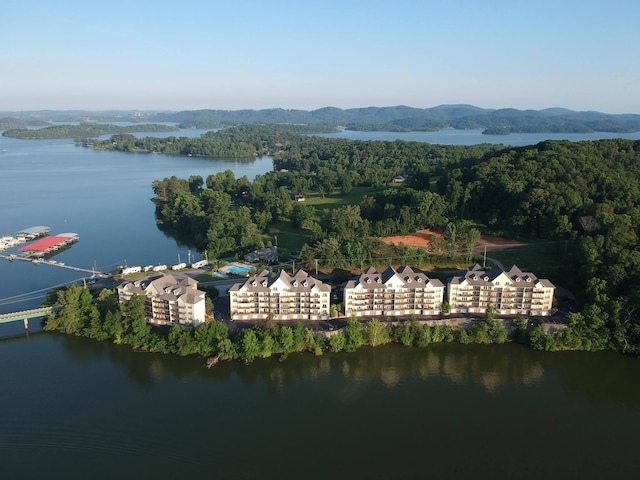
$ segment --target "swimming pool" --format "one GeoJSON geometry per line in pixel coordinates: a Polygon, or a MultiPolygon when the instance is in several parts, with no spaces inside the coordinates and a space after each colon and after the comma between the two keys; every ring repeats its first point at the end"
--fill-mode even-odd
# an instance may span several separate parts
{"type": "Polygon", "coordinates": [[[242,275],[247,273],[250,271],[252,267],[243,267],[233,266],[229,266],[225,268],[225,270],[237,275],[242,275]]]}

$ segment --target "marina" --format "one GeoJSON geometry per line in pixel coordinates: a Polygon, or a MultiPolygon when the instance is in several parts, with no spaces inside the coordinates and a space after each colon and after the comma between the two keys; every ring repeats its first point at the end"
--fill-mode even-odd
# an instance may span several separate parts
{"type": "Polygon", "coordinates": [[[35,226],[17,232],[15,236],[6,236],[0,237],[0,251],[6,250],[47,235],[50,233],[50,228],[45,226],[35,226]]]}
{"type": "Polygon", "coordinates": [[[79,237],[77,233],[62,233],[54,236],[49,236],[28,245],[19,248],[19,251],[28,257],[42,257],[53,254],[59,250],[72,244],[78,241],[79,237]]]}

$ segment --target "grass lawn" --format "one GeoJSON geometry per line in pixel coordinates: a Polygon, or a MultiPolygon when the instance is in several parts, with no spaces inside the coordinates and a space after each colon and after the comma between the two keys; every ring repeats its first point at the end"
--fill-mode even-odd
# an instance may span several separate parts
{"type": "Polygon", "coordinates": [[[279,248],[285,248],[291,253],[297,253],[305,243],[309,243],[311,240],[311,233],[307,231],[294,228],[289,222],[276,222],[269,227],[268,232],[268,238],[275,246],[276,242],[274,237],[277,236],[277,244],[279,248]]]}
{"type": "Polygon", "coordinates": [[[320,211],[324,209],[334,209],[346,205],[358,205],[364,196],[368,194],[369,195],[388,187],[376,188],[378,187],[353,187],[350,192],[344,195],[336,193],[323,197],[318,192],[312,192],[305,196],[305,203],[313,206],[320,211]]]}
{"type": "MultiPolygon", "coordinates": [[[[371,194],[383,188],[365,187],[354,187],[348,194],[344,195],[336,193],[323,197],[316,192],[312,192],[305,196],[305,204],[310,205],[316,208],[319,215],[325,209],[334,209],[346,205],[356,205],[360,203],[364,195],[371,194]]],[[[285,248],[292,253],[299,252],[302,246],[311,241],[311,232],[294,228],[289,222],[276,222],[269,227],[265,240],[269,240],[275,245],[275,236],[277,236],[277,243],[278,247],[285,248]]]]}

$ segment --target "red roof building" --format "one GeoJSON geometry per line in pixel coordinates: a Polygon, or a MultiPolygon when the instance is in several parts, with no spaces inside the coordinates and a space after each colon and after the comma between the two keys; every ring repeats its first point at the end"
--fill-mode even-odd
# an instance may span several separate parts
{"type": "Polygon", "coordinates": [[[65,233],[59,235],[46,237],[33,243],[19,248],[19,251],[24,252],[28,255],[36,255],[38,256],[53,252],[78,240],[78,234],[65,233]]]}

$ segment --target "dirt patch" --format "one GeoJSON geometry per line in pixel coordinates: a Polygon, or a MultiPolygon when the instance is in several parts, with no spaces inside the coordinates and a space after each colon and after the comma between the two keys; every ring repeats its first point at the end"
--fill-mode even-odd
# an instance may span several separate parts
{"type": "MultiPolygon", "coordinates": [[[[381,239],[385,244],[405,245],[414,248],[427,248],[432,240],[437,237],[442,237],[443,233],[442,230],[432,229],[426,229],[402,236],[385,237],[381,239]]],[[[475,250],[478,253],[483,253],[486,245],[487,251],[497,251],[509,248],[518,247],[526,244],[520,242],[509,240],[499,237],[485,235],[481,235],[479,243],[475,250]]]]}
{"type": "Polygon", "coordinates": [[[414,248],[427,248],[434,237],[441,237],[443,233],[429,229],[425,229],[403,236],[394,236],[381,238],[382,241],[387,244],[404,245],[414,248]]]}

